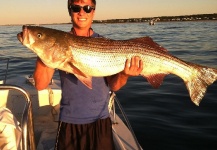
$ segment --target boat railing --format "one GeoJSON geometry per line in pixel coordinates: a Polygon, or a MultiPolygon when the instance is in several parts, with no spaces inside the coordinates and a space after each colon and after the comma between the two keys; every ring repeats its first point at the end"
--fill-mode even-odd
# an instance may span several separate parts
{"type": "Polygon", "coordinates": [[[134,139],[137,146],[137,148],[138,150],[142,150],[142,149],[138,141],[131,125],[129,120],[128,119],[126,114],[119,100],[114,92],[111,92],[110,97],[110,103],[112,104],[112,108],[109,108],[110,111],[113,111],[113,124],[118,124],[118,122],[116,120],[116,110],[115,105],[116,103],[118,107],[125,122],[133,137],[133,139],[134,139]]]}
{"type": "Polygon", "coordinates": [[[15,85],[5,84],[0,84],[0,90],[16,90],[20,92],[21,92],[24,97],[26,101],[22,115],[21,121],[22,137],[21,144],[22,150],[34,150],[36,149],[35,142],[34,133],[33,124],[32,109],[32,105],[31,100],[29,95],[26,91],[26,90],[20,87],[15,85]]]}
{"type": "MultiPolygon", "coordinates": [[[[4,77],[3,82],[4,83],[6,83],[8,71],[9,63],[9,58],[1,58],[0,61],[0,65],[1,63],[0,71],[1,69],[3,73],[4,71],[3,77],[4,75],[3,79],[4,77]],[[5,64],[5,66],[2,65],[5,64]],[[4,68],[1,67],[6,67],[4,68]],[[3,62],[3,63],[2,64],[2,62],[3,62]]],[[[1,81],[1,77],[0,79],[1,81]]]]}

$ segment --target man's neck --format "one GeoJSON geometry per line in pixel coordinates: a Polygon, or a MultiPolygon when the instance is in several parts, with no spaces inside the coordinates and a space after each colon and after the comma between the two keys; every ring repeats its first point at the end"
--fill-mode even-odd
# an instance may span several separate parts
{"type": "Polygon", "coordinates": [[[73,27],[71,31],[72,34],[79,36],[83,36],[88,37],[92,35],[93,33],[92,29],[90,28],[81,29],[79,28],[73,27]]]}

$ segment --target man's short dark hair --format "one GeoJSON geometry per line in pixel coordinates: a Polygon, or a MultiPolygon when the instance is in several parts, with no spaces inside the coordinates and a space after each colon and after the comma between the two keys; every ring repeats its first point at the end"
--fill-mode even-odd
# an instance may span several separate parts
{"type": "MultiPolygon", "coordinates": [[[[80,0],[68,0],[68,4],[75,3],[73,2],[78,2],[80,0]]],[[[92,0],[92,2],[95,6],[96,4],[96,0],[92,0]]]]}

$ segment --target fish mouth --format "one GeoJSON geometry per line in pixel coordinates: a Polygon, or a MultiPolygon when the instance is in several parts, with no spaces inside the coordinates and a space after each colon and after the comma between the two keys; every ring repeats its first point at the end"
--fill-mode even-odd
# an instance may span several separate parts
{"type": "Polygon", "coordinates": [[[22,28],[22,32],[21,32],[17,34],[17,38],[22,44],[26,44],[28,41],[28,35],[27,37],[28,33],[28,30],[26,25],[25,24],[22,28]]]}

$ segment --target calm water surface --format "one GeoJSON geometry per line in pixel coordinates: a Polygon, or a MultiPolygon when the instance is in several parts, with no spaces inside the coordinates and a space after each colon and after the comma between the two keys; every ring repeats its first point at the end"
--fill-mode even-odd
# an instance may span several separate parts
{"type": "MultiPolygon", "coordinates": [[[[142,147],[146,150],[217,150],[217,82],[210,86],[199,107],[195,106],[191,101],[184,83],[179,77],[172,75],[168,75],[159,89],[153,89],[143,77],[134,77],[130,78],[126,86],[117,92],[118,99],[120,100],[142,147]]],[[[126,39],[145,36],[150,36],[158,43],[168,49],[170,53],[186,61],[217,68],[217,22],[190,22],[158,23],[154,26],[142,23],[120,24],[94,24],[93,29],[97,32],[106,37],[114,39],[126,39]]],[[[9,67],[8,78],[12,78],[18,75],[25,75],[32,74],[35,65],[36,55],[31,52],[21,45],[15,35],[21,31],[21,26],[0,26],[0,58],[10,58],[10,63],[9,67]]],[[[71,25],[45,25],[48,27],[66,31],[70,31],[71,25]]],[[[5,61],[0,61],[0,79],[4,78],[5,61]]],[[[58,78],[57,73],[54,78],[58,78]]]]}

